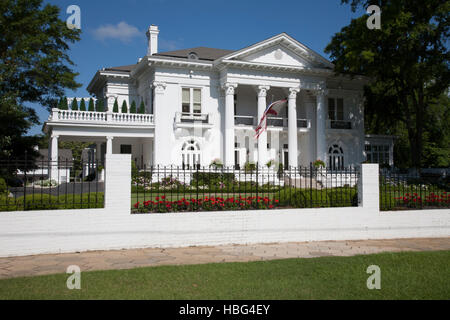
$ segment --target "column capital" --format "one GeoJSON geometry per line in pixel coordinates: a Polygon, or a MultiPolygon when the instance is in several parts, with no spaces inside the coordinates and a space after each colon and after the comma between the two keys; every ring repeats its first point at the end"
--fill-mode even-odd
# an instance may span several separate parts
{"type": "Polygon", "coordinates": [[[325,88],[319,88],[313,91],[312,92],[313,95],[316,96],[327,96],[329,94],[329,90],[325,88]]]}
{"type": "Polygon", "coordinates": [[[259,86],[257,87],[258,93],[258,97],[265,97],[267,96],[267,92],[270,88],[270,86],[259,86]]]}
{"type": "Polygon", "coordinates": [[[235,83],[231,83],[227,82],[227,83],[222,84],[222,89],[225,90],[225,94],[228,95],[234,95],[235,91],[235,87],[236,89],[238,85],[235,83]]]}
{"type": "Polygon", "coordinates": [[[289,99],[295,99],[297,95],[300,91],[300,88],[296,87],[297,88],[289,88],[289,99]]]}
{"type": "Polygon", "coordinates": [[[151,85],[155,89],[155,93],[163,93],[165,91],[166,87],[167,86],[165,82],[155,81],[153,81],[151,85]]]}
{"type": "Polygon", "coordinates": [[[59,138],[59,135],[56,134],[52,134],[51,137],[53,140],[54,138],[57,139],[59,138]]]}
{"type": "Polygon", "coordinates": [[[106,139],[108,140],[112,140],[115,138],[112,136],[106,136],[106,139]]]}

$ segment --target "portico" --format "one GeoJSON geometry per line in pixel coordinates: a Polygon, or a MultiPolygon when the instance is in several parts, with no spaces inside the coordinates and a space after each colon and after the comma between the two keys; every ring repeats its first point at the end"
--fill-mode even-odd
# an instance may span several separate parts
{"type": "Polygon", "coordinates": [[[302,90],[301,86],[281,87],[267,85],[249,85],[245,83],[231,83],[227,82],[221,86],[225,94],[225,129],[224,142],[225,166],[232,166],[238,164],[242,166],[244,162],[253,162],[264,167],[270,160],[282,163],[286,167],[298,167],[300,162],[300,153],[304,153],[302,163],[306,164],[316,159],[326,160],[326,125],[326,115],[324,103],[327,92],[321,86],[305,85],[300,100],[297,98],[302,90]],[[289,99],[287,105],[278,116],[268,116],[267,129],[256,140],[255,130],[267,106],[273,101],[285,98],[289,99]],[[251,101],[252,92],[256,96],[255,103],[250,106],[244,102],[251,101]],[[315,101],[313,106],[305,101],[307,97],[315,101]],[[318,149],[313,148],[313,144],[318,143],[318,149]],[[239,152],[244,152],[246,156],[241,156],[239,152]],[[316,132],[312,135],[312,126],[316,132]],[[313,135],[315,137],[316,141],[311,141],[313,135]]]}

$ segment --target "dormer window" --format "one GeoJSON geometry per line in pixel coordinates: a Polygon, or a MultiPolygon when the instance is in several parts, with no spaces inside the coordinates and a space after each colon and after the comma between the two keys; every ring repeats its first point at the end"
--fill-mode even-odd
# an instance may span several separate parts
{"type": "Polygon", "coordinates": [[[197,54],[194,52],[190,52],[188,55],[188,59],[194,60],[198,60],[199,59],[197,54]]]}

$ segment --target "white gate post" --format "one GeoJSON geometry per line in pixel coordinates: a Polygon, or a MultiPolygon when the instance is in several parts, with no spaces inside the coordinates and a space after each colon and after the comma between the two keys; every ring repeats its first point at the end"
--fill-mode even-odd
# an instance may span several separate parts
{"type": "Polygon", "coordinates": [[[379,213],[380,208],[379,197],[379,164],[361,164],[361,174],[358,183],[358,200],[359,206],[364,208],[372,213],[374,212],[379,213]]]}
{"type": "Polygon", "coordinates": [[[131,204],[131,154],[105,154],[105,209],[111,209],[111,213],[123,213],[130,214],[131,204]]]}

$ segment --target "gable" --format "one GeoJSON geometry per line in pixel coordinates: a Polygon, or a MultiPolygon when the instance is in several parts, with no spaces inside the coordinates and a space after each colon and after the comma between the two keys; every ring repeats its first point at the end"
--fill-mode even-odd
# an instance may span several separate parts
{"type": "Polygon", "coordinates": [[[320,68],[332,69],[334,68],[333,64],[319,54],[284,33],[278,35],[232,53],[218,60],[218,62],[223,61],[239,61],[291,67],[320,68]]]}
{"type": "Polygon", "coordinates": [[[251,62],[270,64],[291,66],[300,67],[313,67],[313,65],[309,62],[292,51],[282,45],[279,44],[275,45],[261,50],[243,57],[240,60],[251,62]]]}

